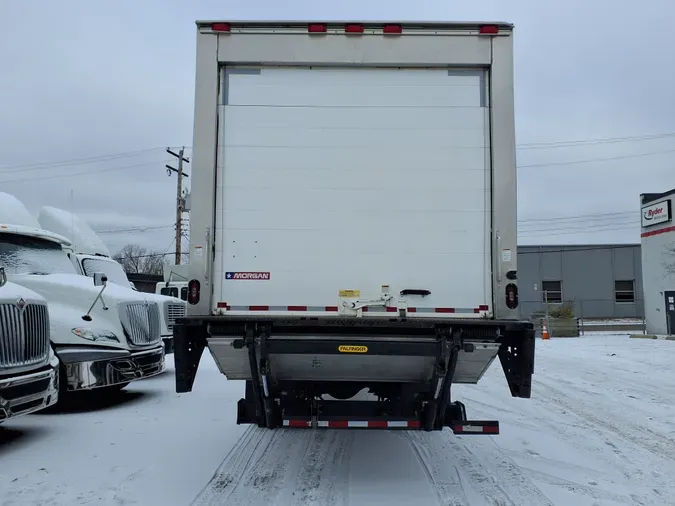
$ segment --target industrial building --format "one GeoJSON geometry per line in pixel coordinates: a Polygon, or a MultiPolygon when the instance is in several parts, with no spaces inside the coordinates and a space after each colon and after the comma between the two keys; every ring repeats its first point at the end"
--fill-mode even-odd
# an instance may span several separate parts
{"type": "Polygon", "coordinates": [[[544,312],[546,299],[551,308],[566,302],[573,305],[576,318],[644,318],[644,311],[640,244],[608,244],[604,245],[518,246],[519,304],[522,318],[533,314],[544,312]]]}
{"type": "Polygon", "coordinates": [[[660,335],[675,334],[675,227],[672,222],[673,216],[673,201],[675,197],[675,189],[662,193],[640,194],[641,212],[641,259],[643,276],[644,290],[646,329],[646,333],[660,335]]]}

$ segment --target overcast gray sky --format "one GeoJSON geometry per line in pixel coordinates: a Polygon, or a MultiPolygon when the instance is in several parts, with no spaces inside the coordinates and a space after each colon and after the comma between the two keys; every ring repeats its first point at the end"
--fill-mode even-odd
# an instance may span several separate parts
{"type": "Polygon", "coordinates": [[[352,19],[509,21],[516,24],[516,106],[519,176],[520,244],[639,242],[638,194],[675,189],[675,68],[672,64],[672,37],[665,26],[675,13],[673,0],[647,0],[637,3],[626,0],[539,0],[411,1],[345,0],[339,2],[250,0],[246,1],[204,0],[74,1],[1,0],[0,11],[0,190],[15,194],[35,213],[43,204],[72,209],[100,231],[113,252],[131,241],[153,250],[172,251],[176,178],[165,175],[165,146],[191,145],[196,19],[352,19]],[[589,141],[561,147],[562,141],[589,141]],[[142,232],[132,230],[142,226],[152,227],[142,232]],[[596,231],[582,233],[589,226],[596,231]]]}

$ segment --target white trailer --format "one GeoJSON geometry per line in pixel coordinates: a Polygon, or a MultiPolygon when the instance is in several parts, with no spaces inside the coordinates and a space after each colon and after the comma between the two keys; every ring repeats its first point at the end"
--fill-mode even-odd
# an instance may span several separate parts
{"type": "Polygon", "coordinates": [[[239,402],[238,422],[265,426],[396,427],[439,430],[448,425],[457,433],[497,433],[497,421],[467,422],[463,404],[450,398],[451,383],[477,383],[498,356],[513,396],[529,398],[534,364],[534,333],[531,323],[518,320],[516,249],[516,185],[512,25],[503,23],[273,22],[207,22],[198,22],[189,275],[187,317],[175,326],[177,392],[190,391],[203,349],[207,346],[224,376],[247,381],[245,397],[239,402]],[[358,402],[356,394],[366,389],[378,400],[358,402]]]}

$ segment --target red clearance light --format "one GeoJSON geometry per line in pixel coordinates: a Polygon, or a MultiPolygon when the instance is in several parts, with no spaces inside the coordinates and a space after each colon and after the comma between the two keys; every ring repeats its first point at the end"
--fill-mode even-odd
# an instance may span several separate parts
{"type": "Polygon", "coordinates": [[[389,25],[384,25],[383,29],[383,33],[386,34],[401,34],[402,32],[402,27],[403,26],[399,25],[387,24],[389,25]]]}
{"type": "Polygon", "coordinates": [[[499,33],[499,27],[495,25],[484,25],[479,27],[479,33],[485,35],[494,35],[499,33]]]}
{"type": "Polygon", "coordinates": [[[212,31],[219,32],[229,32],[231,31],[231,27],[230,23],[213,23],[211,26],[212,31]]]}
{"type": "Polygon", "coordinates": [[[345,26],[345,33],[363,33],[364,29],[363,25],[357,24],[348,24],[346,25],[345,26]]]}
{"type": "Polygon", "coordinates": [[[324,24],[313,23],[308,25],[308,32],[311,33],[323,33],[327,32],[327,26],[328,25],[324,24]]]}

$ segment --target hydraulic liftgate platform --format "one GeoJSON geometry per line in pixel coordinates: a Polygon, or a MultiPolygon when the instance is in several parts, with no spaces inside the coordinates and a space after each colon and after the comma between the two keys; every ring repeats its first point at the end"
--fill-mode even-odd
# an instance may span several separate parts
{"type": "Polygon", "coordinates": [[[201,356],[211,337],[236,337],[232,342],[233,348],[246,349],[251,373],[251,380],[246,382],[246,397],[238,402],[238,423],[254,423],[264,427],[416,429],[430,431],[449,427],[457,434],[499,434],[498,421],[467,420],[465,406],[459,401],[451,402],[450,390],[459,352],[471,353],[476,345],[483,343],[499,343],[498,357],[513,397],[529,398],[531,394],[531,380],[534,370],[535,333],[531,322],[516,321],[423,319],[388,319],[251,316],[215,316],[211,317],[189,317],[178,319],[174,327],[176,382],[176,392],[182,393],[191,391],[201,356]],[[278,396],[276,392],[302,390],[302,382],[272,382],[270,355],[293,354],[331,355],[340,353],[343,346],[353,346],[370,355],[435,357],[433,380],[417,386],[414,398],[401,398],[375,401],[325,400],[319,398],[278,396]]]}

